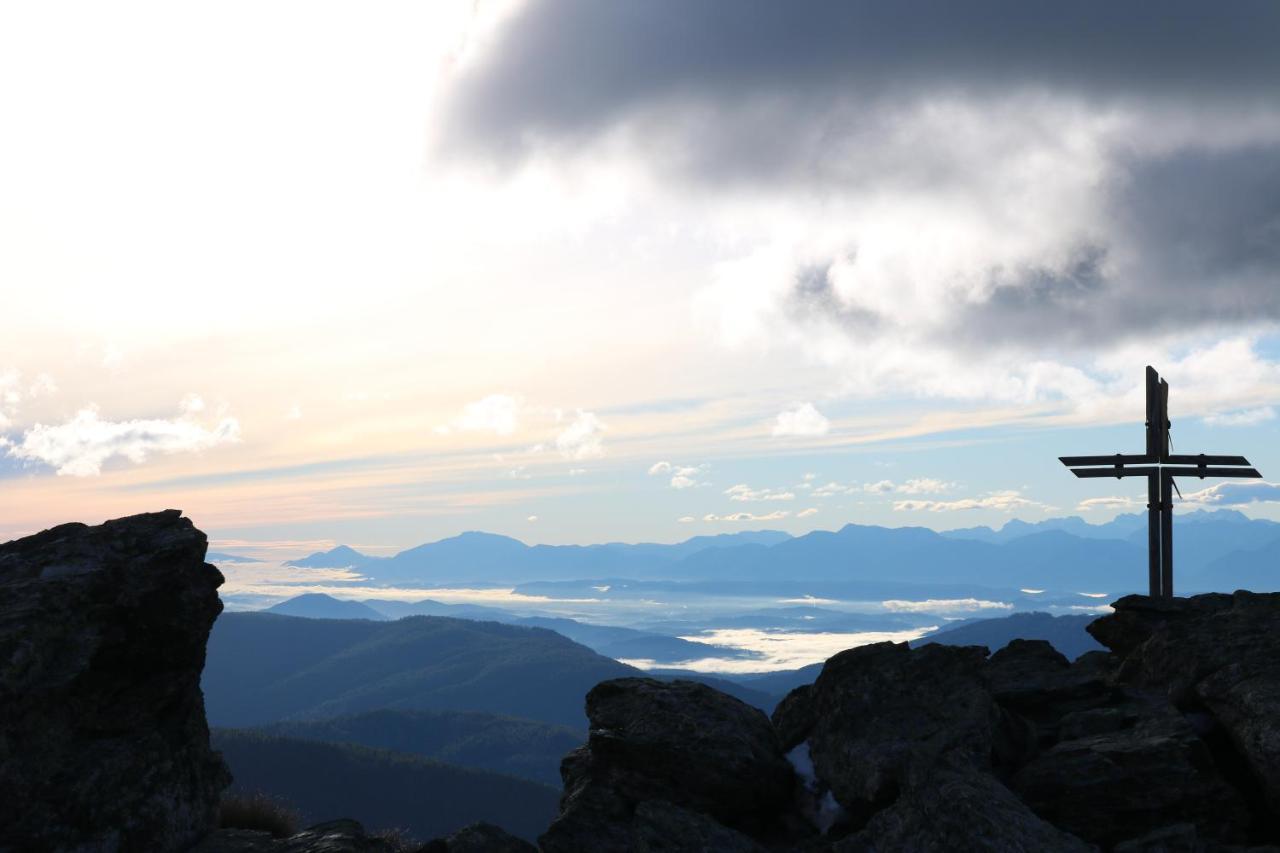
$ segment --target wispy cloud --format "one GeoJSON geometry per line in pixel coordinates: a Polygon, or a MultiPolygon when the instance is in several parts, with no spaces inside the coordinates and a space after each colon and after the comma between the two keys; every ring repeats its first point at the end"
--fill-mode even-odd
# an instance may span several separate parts
{"type": "Polygon", "coordinates": [[[1255,408],[1206,415],[1203,419],[1206,424],[1213,426],[1254,426],[1275,419],[1276,413],[1272,406],[1264,406],[1255,408]]]}
{"type": "Polygon", "coordinates": [[[1008,512],[1020,508],[1045,508],[1044,504],[1025,498],[1016,490],[1004,490],[989,493],[980,497],[946,501],[909,499],[894,502],[893,507],[895,511],[915,511],[944,512],[985,509],[990,509],[1008,512]]]}
{"type": "Polygon", "coordinates": [[[1124,509],[1144,505],[1145,502],[1131,497],[1115,496],[1091,498],[1080,501],[1076,511],[1085,512],[1102,509],[1124,509]]]}
{"type": "Polygon", "coordinates": [[[1273,502],[1280,501],[1280,484],[1267,482],[1228,482],[1217,483],[1201,490],[1184,494],[1184,501],[1189,504],[1211,506],[1236,506],[1259,502],[1273,502]]]}
{"type": "Polygon", "coordinates": [[[731,500],[742,502],[773,501],[790,501],[795,499],[795,494],[791,491],[764,489],[753,489],[746,484],[739,483],[723,491],[731,500]]]}
{"type": "Polygon", "coordinates": [[[931,599],[915,601],[909,600],[887,600],[882,602],[882,607],[891,612],[927,613],[978,612],[994,610],[1001,611],[1013,610],[1011,603],[969,598],[962,599],[931,599]]]}
{"type": "Polygon", "coordinates": [[[20,442],[10,444],[7,455],[21,460],[41,462],[53,467],[58,475],[91,476],[100,474],[104,464],[114,457],[122,457],[136,464],[144,462],[149,455],[195,452],[240,440],[240,426],[235,418],[225,417],[209,428],[194,419],[205,408],[199,398],[188,397],[182,403],[182,414],[176,419],[142,419],[116,422],[101,419],[95,407],[81,409],[71,420],[55,425],[37,424],[25,432],[20,442]]]}
{"type": "Polygon", "coordinates": [[[829,430],[831,422],[810,403],[806,402],[788,410],[779,413],[776,417],[771,434],[776,437],[787,436],[818,436],[825,435],[829,430]]]}
{"type": "Polygon", "coordinates": [[[743,512],[721,515],[709,513],[703,516],[702,520],[706,522],[755,522],[780,520],[786,518],[790,515],[790,511],[781,510],[763,514],[755,514],[748,512],[743,512]]]}
{"type": "Polygon", "coordinates": [[[521,397],[504,394],[493,394],[463,406],[461,414],[449,424],[437,427],[437,432],[447,433],[454,429],[465,431],[485,431],[504,436],[511,435],[518,429],[523,403],[521,397]]]}
{"type": "Polygon", "coordinates": [[[666,461],[661,461],[652,465],[648,470],[649,476],[670,475],[669,485],[674,489],[681,490],[691,488],[706,484],[700,479],[709,467],[705,463],[696,466],[676,465],[666,461]]]}
{"type": "Polygon", "coordinates": [[[573,421],[556,436],[555,444],[560,453],[567,458],[577,460],[593,459],[604,456],[603,435],[606,427],[594,413],[578,409],[573,421]]]}

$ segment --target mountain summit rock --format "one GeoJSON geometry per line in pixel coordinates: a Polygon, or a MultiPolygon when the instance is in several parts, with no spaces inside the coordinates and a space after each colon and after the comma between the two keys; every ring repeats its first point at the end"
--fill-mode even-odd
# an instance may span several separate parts
{"type": "Polygon", "coordinates": [[[224,577],[205,561],[207,538],[175,509],[107,522],[96,527],[69,523],[0,546],[0,812],[0,848],[8,850],[165,851],[186,849],[215,826],[220,792],[231,780],[222,760],[211,749],[199,682],[209,630],[223,607],[216,592],[224,577]]]}

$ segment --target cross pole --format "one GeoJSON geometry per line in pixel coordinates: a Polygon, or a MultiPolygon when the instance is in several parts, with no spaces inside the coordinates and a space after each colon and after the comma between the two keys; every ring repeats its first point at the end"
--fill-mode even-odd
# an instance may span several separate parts
{"type": "Polygon", "coordinates": [[[1148,496],[1149,592],[1151,597],[1171,598],[1173,594],[1172,514],[1172,496],[1176,488],[1174,476],[1244,478],[1260,478],[1261,474],[1243,456],[1179,455],[1170,453],[1168,406],[1168,385],[1150,365],[1146,367],[1146,448],[1143,454],[1115,454],[1111,456],[1060,457],[1060,461],[1079,478],[1124,477],[1147,477],[1148,496]]]}

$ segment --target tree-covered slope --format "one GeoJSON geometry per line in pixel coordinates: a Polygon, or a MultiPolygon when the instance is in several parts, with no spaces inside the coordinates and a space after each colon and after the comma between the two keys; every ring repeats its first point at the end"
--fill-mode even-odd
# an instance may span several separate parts
{"type": "Polygon", "coordinates": [[[268,793],[299,809],[304,824],[339,818],[354,818],[371,830],[400,828],[419,841],[441,836],[478,821],[488,821],[526,839],[534,839],[556,814],[559,791],[549,786],[496,773],[460,767],[412,755],[352,745],[293,739],[246,731],[215,729],[212,733],[212,745],[222,753],[234,777],[232,791],[268,793]]]}

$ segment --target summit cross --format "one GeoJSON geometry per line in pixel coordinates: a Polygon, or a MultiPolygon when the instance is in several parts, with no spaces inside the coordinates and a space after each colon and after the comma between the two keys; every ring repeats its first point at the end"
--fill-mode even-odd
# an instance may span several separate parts
{"type": "Polygon", "coordinates": [[[1199,477],[1260,478],[1261,474],[1242,456],[1170,454],[1168,406],[1168,385],[1150,365],[1146,367],[1146,448],[1144,454],[1116,454],[1109,456],[1058,457],[1078,478],[1125,477],[1147,477],[1148,491],[1149,594],[1153,597],[1171,598],[1173,594],[1172,495],[1176,488],[1174,476],[1199,477]]]}

